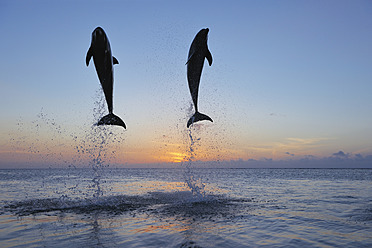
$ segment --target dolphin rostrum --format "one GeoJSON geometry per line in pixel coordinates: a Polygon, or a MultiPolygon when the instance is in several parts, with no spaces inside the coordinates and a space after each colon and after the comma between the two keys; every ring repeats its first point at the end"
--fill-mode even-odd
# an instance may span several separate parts
{"type": "Polygon", "coordinates": [[[104,31],[101,27],[97,27],[92,33],[92,37],[91,44],[86,56],[86,63],[87,67],[92,56],[93,57],[94,65],[104,93],[108,108],[109,114],[103,117],[98,121],[97,125],[117,125],[126,128],[125,124],[121,118],[113,114],[113,84],[114,80],[113,75],[113,64],[119,64],[118,60],[112,56],[109,40],[104,31]]]}
{"type": "Polygon", "coordinates": [[[198,95],[200,80],[205,58],[207,58],[210,67],[212,63],[212,56],[208,48],[207,42],[209,29],[207,28],[199,31],[192,42],[189,52],[188,56],[187,67],[187,75],[188,83],[193,102],[194,103],[195,111],[194,115],[188,120],[187,127],[196,122],[203,120],[208,120],[212,122],[214,121],[208,116],[197,111],[199,110],[197,105],[198,101],[198,95]]]}

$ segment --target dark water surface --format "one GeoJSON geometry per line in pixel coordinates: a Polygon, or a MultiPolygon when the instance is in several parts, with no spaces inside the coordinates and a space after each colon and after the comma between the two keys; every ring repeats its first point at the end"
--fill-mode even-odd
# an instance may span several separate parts
{"type": "Polygon", "coordinates": [[[372,247],[372,170],[364,169],[193,169],[191,175],[180,169],[107,169],[100,171],[97,183],[97,172],[89,169],[62,169],[0,170],[0,247],[266,247],[372,247]],[[185,183],[190,177],[204,187],[202,195],[193,195],[185,183]]]}

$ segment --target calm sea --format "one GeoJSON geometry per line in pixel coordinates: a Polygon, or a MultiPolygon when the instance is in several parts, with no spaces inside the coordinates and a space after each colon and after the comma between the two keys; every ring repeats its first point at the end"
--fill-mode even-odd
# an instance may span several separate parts
{"type": "Polygon", "coordinates": [[[106,168],[94,171],[90,169],[72,169],[0,170],[0,247],[214,247],[372,247],[372,170],[366,169],[191,169],[112,169],[106,168]]]}

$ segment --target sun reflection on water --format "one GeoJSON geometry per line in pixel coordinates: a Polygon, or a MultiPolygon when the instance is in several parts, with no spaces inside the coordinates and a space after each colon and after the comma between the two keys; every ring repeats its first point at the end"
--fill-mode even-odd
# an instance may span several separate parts
{"type": "Polygon", "coordinates": [[[143,228],[138,228],[131,230],[131,232],[136,233],[157,233],[164,230],[170,230],[174,232],[181,232],[186,231],[191,228],[187,227],[189,226],[184,226],[181,224],[180,223],[176,224],[172,223],[166,224],[157,224],[153,223],[153,224],[143,228]]]}
{"type": "MultiPolygon", "coordinates": [[[[111,185],[112,193],[116,194],[135,195],[142,195],[153,192],[189,192],[190,190],[186,182],[170,182],[164,181],[148,180],[146,181],[133,181],[125,183],[115,183],[111,185]]],[[[205,191],[211,194],[226,194],[230,192],[226,189],[222,189],[213,184],[206,184],[205,191]]]]}

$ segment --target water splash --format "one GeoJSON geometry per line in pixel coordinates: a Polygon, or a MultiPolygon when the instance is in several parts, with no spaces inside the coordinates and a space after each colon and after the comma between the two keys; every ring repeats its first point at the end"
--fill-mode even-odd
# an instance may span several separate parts
{"type": "MultiPolygon", "coordinates": [[[[89,186],[92,191],[93,197],[98,200],[98,198],[103,196],[105,191],[103,184],[106,182],[102,179],[106,170],[109,166],[109,160],[115,156],[115,151],[110,151],[110,146],[118,140],[112,130],[112,127],[106,126],[98,126],[94,123],[86,133],[84,138],[81,140],[81,144],[77,146],[77,151],[83,154],[88,154],[89,158],[89,166],[92,168],[93,172],[92,184],[89,186]]],[[[93,110],[93,118],[95,123],[103,116],[105,115],[105,100],[100,89],[96,93],[95,102],[95,106],[93,110]]]]}
{"type": "MultiPolygon", "coordinates": [[[[194,124],[186,130],[187,135],[188,145],[187,156],[182,164],[184,169],[185,183],[190,189],[193,195],[199,200],[205,198],[205,185],[200,177],[195,174],[193,161],[195,161],[197,150],[200,145],[200,138],[195,131],[197,131],[199,124],[194,124]]],[[[193,106],[190,101],[190,106],[187,110],[187,117],[191,116],[193,113],[193,106]]]]}
{"type": "Polygon", "coordinates": [[[105,175],[109,173],[107,169],[111,161],[115,160],[117,147],[121,144],[124,139],[121,135],[116,135],[116,130],[120,130],[109,126],[96,126],[95,123],[104,115],[105,109],[105,100],[100,89],[96,91],[93,112],[93,123],[91,118],[85,118],[91,123],[83,123],[83,127],[76,127],[70,128],[70,122],[64,118],[61,120],[57,118],[52,114],[47,112],[42,108],[34,120],[28,122],[20,118],[16,126],[17,131],[9,134],[9,146],[17,158],[23,160],[25,165],[29,165],[30,168],[35,167],[42,167],[51,169],[62,168],[69,169],[68,178],[58,178],[65,181],[64,187],[59,187],[52,181],[44,181],[40,186],[41,190],[49,189],[49,192],[56,194],[63,199],[85,196],[83,197],[88,198],[93,197],[98,198],[104,195],[108,191],[112,190],[108,187],[104,187],[105,181],[105,175]],[[76,173],[78,168],[85,168],[88,167],[92,170],[84,173],[91,173],[91,181],[81,181],[78,177],[72,181],[69,177],[76,173]]]}

